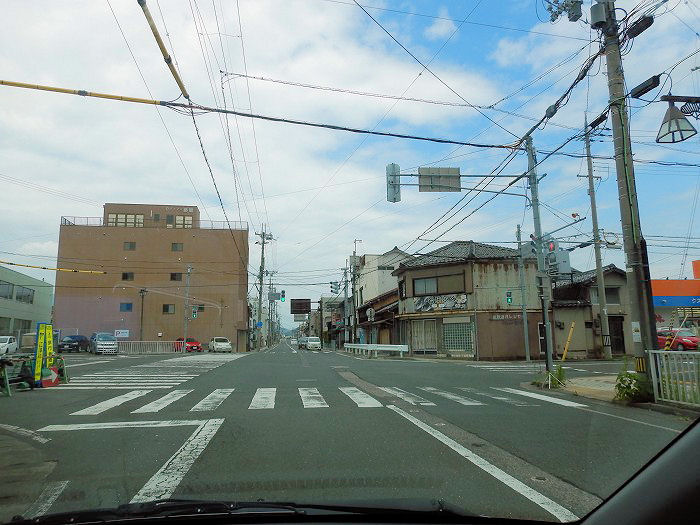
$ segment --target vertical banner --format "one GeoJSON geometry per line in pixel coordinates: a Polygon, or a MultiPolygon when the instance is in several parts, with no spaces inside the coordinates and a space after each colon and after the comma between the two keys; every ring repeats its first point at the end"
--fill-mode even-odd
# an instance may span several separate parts
{"type": "Polygon", "coordinates": [[[46,324],[45,327],[46,355],[46,368],[50,368],[54,363],[54,359],[53,355],[54,351],[53,344],[53,329],[52,324],[46,324]]]}
{"type": "Polygon", "coordinates": [[[37,323],[37,329],[36,350],[35,354],[34,377],[35,381],[40,381],[44,354],[44,349],[46,330],[46,323],[37,323]]]}

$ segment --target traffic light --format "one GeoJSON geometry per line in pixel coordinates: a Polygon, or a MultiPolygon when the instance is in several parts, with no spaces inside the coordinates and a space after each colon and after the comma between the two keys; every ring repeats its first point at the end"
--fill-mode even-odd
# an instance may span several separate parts
{"type": "Polygon", "coordinates": [[[339,293],[339,283],[336,281],[332,281],[334,282],[330,282],[330,286],[331,292],[332,293],[336,294],[339,293]]]}
{"type": "Polygon", "coordinates": [[[522,259],[536,259],[538,251],[536,242],[533,240],[527,243],[523,243],[520,248],[521,254],[522,259]]]}
{"type": "Polygon", "coordinates": [[[195,319],[197,318],[198,312],[198,307],[193,307],[192,312],[192,318],[195,319]]]}
{"type": "Polygon", "coordinates": [[[280,295],[280,301],[283,302],[285,301],[285,290],[281,290],[280,295]]]}
{"type": "Polygon", "coordinates": [[[506,290],[506,301],[508,305],[512,304],[512,293],[509,289],[507,292],[506,290]]]}
{"type": "Polygon", "coordinates": [[[400,181],[400,166],[394,163],[386,165],[387,200],[389,202],[398,202],[401,200],[400,181]]]}

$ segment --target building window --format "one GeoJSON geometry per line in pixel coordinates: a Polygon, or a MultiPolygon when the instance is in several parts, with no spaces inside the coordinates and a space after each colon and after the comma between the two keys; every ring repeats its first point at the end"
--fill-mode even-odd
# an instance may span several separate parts
{"type": "Polygon", "coordinates": [[[122,214],[118,213],[116,214],[108,214],[108,226],[137,227],[143,227],[144,223],[144,214],[122,214]]]}
{"type": "Polygon", "coordinates": [[[122,280],[125,281],[133,281],[134,279],[134,273],[132,272],[122,272],[122,280]]]}
{"type": "MultiPolygon", "coordinates": [[[[605,290],[606,296],[606,300],[607,304],[620,304],[620,287],[606,287],[605,290]]],[[[597,288],[592,287],[590,290],[591,304],[599,304],[597,288]]]]}
{"type": "Polygon", "coordinates": [[[433,295],[437,294],[437,279],[433,277],[434,278],[429,278],[413,279],[413,287],[414,295],[433,295]]]}
{"type": "Polygon", "coordinates": [[[174,215],[166,215],[166,227],[168,228],[172,228],[174,225],[174,215]]]}
{"type": "Polygon", "coordinates": [[[0,281],[0,298],[11,299],[13,298],[14,290],[14,284],[4,281],[0,281]]]}
{"type": "Polygon", "coordinates": [[[437,293],[441,294],[456,293],[464,292],[464,273],[442,276],[437,277],[437,293]]]}
{"type": "Polygon", "coordinates": [[[176,252],[182,252],[183,250],[183,243],[172,243],[171,246],[171,251],[176,252]]]}
{"type": "Polygon", "coordinates": [[[361,305],[364,303],[363,298],[363,287],[360,287],[359,292],[359,305],[361,305]]]}
{"type": "Polygon", "coordinates": [[[192,216],[181,216],[179,215],[175,217],[175,228],[192,228],[192,216]]]}
{"type": "Polygon", "coordinates": [[[182,273],[170,273],[170,280],[173,281],[182,281],[182,273]]]}
{"type": "Polygon", "coordinates": [[[120,312],[132,312],[133,310],[133,303],[120,303],[120,312]]]}
{"type": "Polygon", "coordinates": [[[123,245],[123,250],[126,251],[135,251],[136,249],[136,242],[132,242],[130,241],[128,242],[124,242],[123,245]]]}
{"type": "Polygon", "coordinates": [[[398,286],[399,298],[403,299],[404,298],[406,297],[405,282],[404,280],[400,281],[399,280],[398,286]]]}
{"type": "Polygon", "coordinates": [[[155,213],[154,215],[153,213],[153,221],[155,222],[159,222],[160,220],[160,215],[159,213],[155,213]]]}
{"type": "Polygon", "coordinates": [[[25,333],[32,331],[32,320],[16,319],[14,321],[14,326],[13,330],[15,333],[18,331],[25,333]]]}
{"type": "Polygon", "coordinates": [[[15,299],[20,302],[31,304],[33,304],[34,294],[34,290],[24,287],[18,285],[16,288],[15,299]]]}
{"type": "Polygon", "coordinates": [[[163,304],[162,311],[163,314],[174,314],[175,312],[175,305],[173,304],[163,304]]]}
{"type": "Polygon", "coordinates": [[[593,327],[593,322],[591,321],[585,321],[584,324],[585,328],[590,329],[594,328],[593,327]]]}
{"type": "Polygon", "coordinates": [[[474,349],[473,340],[473,332],[471,323],[445,323],[443,326],[443,342],[444,350],[448,351],[473,353],[474,349]]]}

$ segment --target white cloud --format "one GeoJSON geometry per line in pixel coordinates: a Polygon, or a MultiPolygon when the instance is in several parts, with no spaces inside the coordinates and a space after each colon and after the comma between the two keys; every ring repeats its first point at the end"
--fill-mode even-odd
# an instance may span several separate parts
{"type": "Polygon", "coordinates": [[[438,15],[440,18],[435,19],[433,23],[424,30],[424,36],[430,40],[435,40],[442,39],[449,36],[455,31],[456,27],[453,21],[449,19],[449,12],[445,6],[440,7],[438,15]]]}

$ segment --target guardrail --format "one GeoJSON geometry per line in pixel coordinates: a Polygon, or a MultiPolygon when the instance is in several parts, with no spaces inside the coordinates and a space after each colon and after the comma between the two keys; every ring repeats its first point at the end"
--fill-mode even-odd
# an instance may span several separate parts
{"type": "Polygon", "coordinates": [[[695,407],[700,407],[700,352],[654,350],[649,352],[650,356],[650,367],[655,399],[659,401],[663,401],[689,405],[695,407]]]}
{"type": "Polygon", "coordinates": [[[118,352],[129,355],[161,354],[184,353],[184,346],[182,342],[170,341],[118,341],[118,352]]]}
{"type": "Polygon", "coordinates": [[[375,344],[344,344],[344,351],[364,355],[377,357],[379,353],[392,354],[398,353],[400,357],[404,357],[404,353],[408,353],[408,345],[397,345],[375,344]]]}

